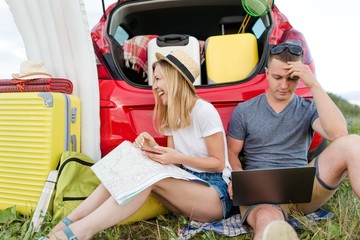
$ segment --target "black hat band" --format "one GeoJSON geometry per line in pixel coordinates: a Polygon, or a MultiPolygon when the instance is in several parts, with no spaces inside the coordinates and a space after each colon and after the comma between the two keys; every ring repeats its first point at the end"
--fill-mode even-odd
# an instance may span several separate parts
{"type": "Polygon", "coordinates": [[[194,83],[195,80],[193,76],[185,65],[182,64],[177,58],[170,54],[169,53],[166,57],[174,64],[178,67],[181,72],[184,73],[191,82],[194,83]]]}

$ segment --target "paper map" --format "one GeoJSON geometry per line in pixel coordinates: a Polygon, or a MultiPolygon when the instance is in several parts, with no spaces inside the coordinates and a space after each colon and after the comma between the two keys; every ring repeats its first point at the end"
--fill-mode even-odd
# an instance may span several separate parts
{"type": "Polygon", "coordinates": [[[208,185],[208,183],[188,172],[174,165],[164,165],[154,161],[149,158],[138,148],[129,141],[124,141],[112,151],[91,167],[92,169],[103,184],[119,204],[125,204],[136,195],[159,180],[170,177],[181,179],[201,182],[208,185]]]}

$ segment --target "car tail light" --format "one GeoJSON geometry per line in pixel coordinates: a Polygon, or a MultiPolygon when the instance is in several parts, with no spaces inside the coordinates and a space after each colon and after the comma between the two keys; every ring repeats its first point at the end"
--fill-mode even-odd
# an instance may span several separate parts
{"type": "Polygon", "coordinates": [[[300,42],[304,52],[304,57],[303,59],[305,64],[309,64],[312,62],[312,58],[310,50],[304,37],[302,33],[301,33],[295,29],[291,28],[293,29],[286,30],[284,33],[282,38],[280,42],[300,42]]]}

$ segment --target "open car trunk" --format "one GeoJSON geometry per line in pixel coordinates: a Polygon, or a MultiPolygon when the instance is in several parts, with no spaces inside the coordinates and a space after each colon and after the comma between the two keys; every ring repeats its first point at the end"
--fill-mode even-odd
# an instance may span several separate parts
{"type": "Polygon", "coordinates": [[[253,77],[263,71],[264,64],[266,59],[268,42],[272,27],[272,18],[269,12],[260,17],[249,17],[243,7],[241,1],[237,0],[200,0],[196,1],[188,0],[165,0],[163,1],[126,1],[122,3],[118,3],[112,10],[107,21],[106,35],[112,50],[112,60],[115,66],[113,75],[132,83],[143,85],[148,85],[148,81],[142,69],[135,71],[125,64],[123,46],[126,42],[137,36],[179,34],[192,36],[198,40],[200,44],[204,44],[201,50],[204,57],[201,61],[201,86],[213,85],[214,81],[208,81],[208,71],[206,61],[206,51],[207,41],[211,37],[222,35],[241,34],[245,33],[252,34],[256,40],[256,62],[251,70],[247,71],[244,77],[240,77],[215,83],[223,85],[237,83],[241,81],[245,82],[253,77]]]}

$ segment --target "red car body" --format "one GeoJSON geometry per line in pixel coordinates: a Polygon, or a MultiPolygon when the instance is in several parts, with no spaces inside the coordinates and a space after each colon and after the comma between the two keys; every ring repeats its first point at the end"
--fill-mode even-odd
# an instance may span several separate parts
{"type": "MultiPolygon", "coordinates": [[[[128,140],[133,141],[139,133],[144,131],[148,132],[155,137],[156,141],[161,145],[166,145],[166,141],[165,137],[154,130],[152,122],[152,112],[154,105],[154,100],[151,88],[150,86],[139,86],[116,76],[110,65],[106,59],[106,55],[111,55],[111,47],[109,43],[109,26],[115,8],[121,7],[121,5],[130,4],[131,2],[138,3],[143,1],[123,1],[112,5],[107,9],[105,14],[100,20],[97,25],[93,27],[91,34],[98,63],[98,71],[100,94],[101,139],[101,147],[102,155],[105,155],[124,140],[128,140]]],[[[265,92],[267,86],[267,82],[262,65],[261,69],[247,80],[240,83],[211,85],[197,87],[197,94],[202,98],[212,103],[219,112],[226,130],[230,119],[232,111],[239,102],[243,102],[260,94],[265,92]]],[[[268,14],[272,21],[272,29],[267,36],[264,48],[268,49],[271,45],[290,40],[300,40],[305,53],[304,56],[304,62],[310,66],[313,71],[315,71],[314,63],[304,37],[301,33],[292,27],[285,15],[280,12],[276,5],[272,5],[268,14]]],[[[310,153],[318,153],[322,148],[323,139],[318,135],[315,134],[310,149],[310,153]]],[[[311,98],[312,94],[301,81],[295,93],[306,98],[311,98]]]]}

